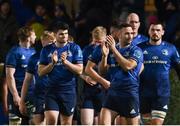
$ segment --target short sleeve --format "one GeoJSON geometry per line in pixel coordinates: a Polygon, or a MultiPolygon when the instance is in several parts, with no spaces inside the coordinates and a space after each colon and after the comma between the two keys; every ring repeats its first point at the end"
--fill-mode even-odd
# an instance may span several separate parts
{"type": "Polygon", "coordinates": [[[12,50],[10,50],[6,57],[6,67],[10,67],[15,68],[17,64],[17,58],[16,53],[12,50]]]}
{"type": "Polygon", "coordinates": [[[89,60],[97,64],[101,61],[102,54],[101,51],[101,46],[97,46],[92,53],[92,55],[91,53],[89,57],[88,58],[89,60]]]}

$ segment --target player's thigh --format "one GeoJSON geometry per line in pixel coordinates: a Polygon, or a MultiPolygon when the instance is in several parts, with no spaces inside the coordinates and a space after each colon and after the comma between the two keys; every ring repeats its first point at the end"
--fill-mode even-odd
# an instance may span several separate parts
{"type": "Polygon", "coordinates": [[[81,108],[81,124],[84,125],[93,125],[94,115],[94,109],[87,108],[83,108],[82,110],[81,108]]]}

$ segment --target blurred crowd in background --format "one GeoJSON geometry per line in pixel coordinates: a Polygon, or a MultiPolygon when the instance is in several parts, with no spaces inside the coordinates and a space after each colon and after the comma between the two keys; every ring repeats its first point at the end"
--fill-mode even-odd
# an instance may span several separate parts
{"type": "Polygon", "coordinates": [[[38,40],[45,29],[51,29],[52,24],[58,21],[66,22],[70,25],[71,29],[70,35],[74,38],[75,42],[81,46],[82,48],[89,43],[90,39],[90,33],[94,27],[100,25],[106,27],[108,30],[113,21],[118,21],[119,23],[124,22],[129,12],[133,12],[137,13],[140,17],[141,26],[139,32],[146,35],[147,29],[150,23],[160,21],[164,23],[166,30],[164,40],[174,43],[179,49],[179,45],[180,23],[180,15],[179,11],[180,5],[180,0],[125,0],[77,0],[0,0],[0,51],[1,49],[0,58],[0,62],[4,62],[5,57],[7,52],[17,41],[16,33],[19,28],[25,25],[32,26],[36,33],[38,40]]]}

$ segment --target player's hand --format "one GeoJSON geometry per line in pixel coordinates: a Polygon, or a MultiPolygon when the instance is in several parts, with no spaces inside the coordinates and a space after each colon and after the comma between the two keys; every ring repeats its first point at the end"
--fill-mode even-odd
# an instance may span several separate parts
{"type": "Polygon", "coordinates": [[[108,44],[109,48],[112,48],[110,49],[115,48],[116,43],[114,39],[111,35],[108,35],[106,38],[106,43],[108,44]]]}
{"type": "Polygon", "coordinates": [[[57,64],[58,60],[58,52],[56,51],[54,51],[51,57],[52,62],[53,64],[57,64]]]}
{"type": "Polygon", "coordinates": [[[110,86],[110,82],[106,80],[105,80],[103,84],[102,82],[102,86],[106,89],[108,89],[110,86]]]}
{"type": "Polygon", "coordinates": [[[101,45],[101,51],[103,56],[107,57],[109,53],[109,48],[107,44],[105,43],[107,42],[102,42],[101,45]]]}
{"type": "Polygon", "coordinates": [[[13,96],[13,101],[15,105],[15,106],[19,106],[20,105],[20,101],[21,97],[20,99],[19,95],[15,95],[17,96],[13,96]]]}
{"type": "Polygon", "coordinates": [[[20,113],[23,115],[27,115],[27,108],[25,103],[22,99],[20,102],[19,109],[20,113]]]}
{"type": "Polygon", "coordinates": [[[61,60],[63,64],[65,64],[67,60],[66,57],[67,59],[67,52],[63,52],[61,55],[61,60]]]}
{"type": "Polygon", "coordinates": [[[88,76],[86,76],[85,80],[87,84],[91,85],[92,86],[96,85],[98,83],[90,77],[88,76]]]}

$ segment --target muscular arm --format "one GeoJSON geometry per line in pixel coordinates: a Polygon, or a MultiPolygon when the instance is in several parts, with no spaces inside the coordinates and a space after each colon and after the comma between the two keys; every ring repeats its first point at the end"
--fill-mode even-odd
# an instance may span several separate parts
{"type": "Polygon", "coordinates": [[[44,65],[40,64],[38,66],[38,75],[41,76],[45,75],[52,71],[52,69],[53,69],[55,64],[53,63],[49,63],[48,65],[44,65]]]}
{"type": "Polygon", "coordinates": [[[101,75],[105,75],[107,72],[109,67],[107,63],[107,56],[104,56],[103,54],[100,64],[99,62],[98,70],[101,75]]]}
{"type": "Polygon", "coordinates": [[[3,78],[2,81],[3,86],[3,90],[2,95],[3,93],[2,97],[3,95],[2,100],[3,106],[4,110],[3,108],[5,114],[8,114],[8,101],[7,103],[8,95],[8,89],[7,85],[6,78],[3,78]]]}
{"type": "Polygon", "coordinates": [[[72,72],[76,74],[82,74],[83,68],[83,64],[74,64],[70,62],[67,60],[66,61],[62,63],[72,72]]]}
{"type": "Polygon", "coordinates": [[[25,100],[28,90],[29,86],[33,80],[33,74],[31,74],[27,72],[26,71],[24,82],[23,80],[23,85],[21,91],[21,97],[19,109],[21,113],[21,114],[25,115],[27,112],[26,105],[25,104],[25,100]]]}
{"type": "Polygon", "coordinates": [[[121,55],[117,49],[116,49],[115,45],[115,41],[112,36],[108,36],[107,38],[107,42],[116,59],[116,60],[121,67],[124,71],[128,71],[132,69],[137,66],[137,62],[133,59],[127,59],[121,55]]]}
{"type": "Polygon", "coordinates": [[[10,91],[13,96],[13,98],[15,105],[19,105],[20,99],[20,97],[17,90],[16,86],[15,77],[14,79],[15,68],[6,67],[6,74],[7,84],[10,91]]]}
{"type": "Polygon", "coordinates": [[[86,64],[85,72],[92,78],[96,81],[103,85],[105,87],[103,88],[107,88],[106,89],[110,87],[110,82],[105,79],[98,74],[94,69],[94,68],[96,64],[91,61],[88,61],[87,66],[86,64]]]}
{"type": "Polygon", "coordinates": [[[27,94],[29,86],[33,80],[33,74],[26,72],[24,82],[23,80],[23,85],[21,91],[21,100],[25,101],[25,98],[27,94]]]}
{"type": "Polygon", "coordinates": [[[101,75],[105,75],[109,67],[107,63],[107,60],[109,52],[109,47],[105,45],[107,44],[103,43],[102,42],[101,47],[102,57],[98,67],[98,70],[101,75]]]}

